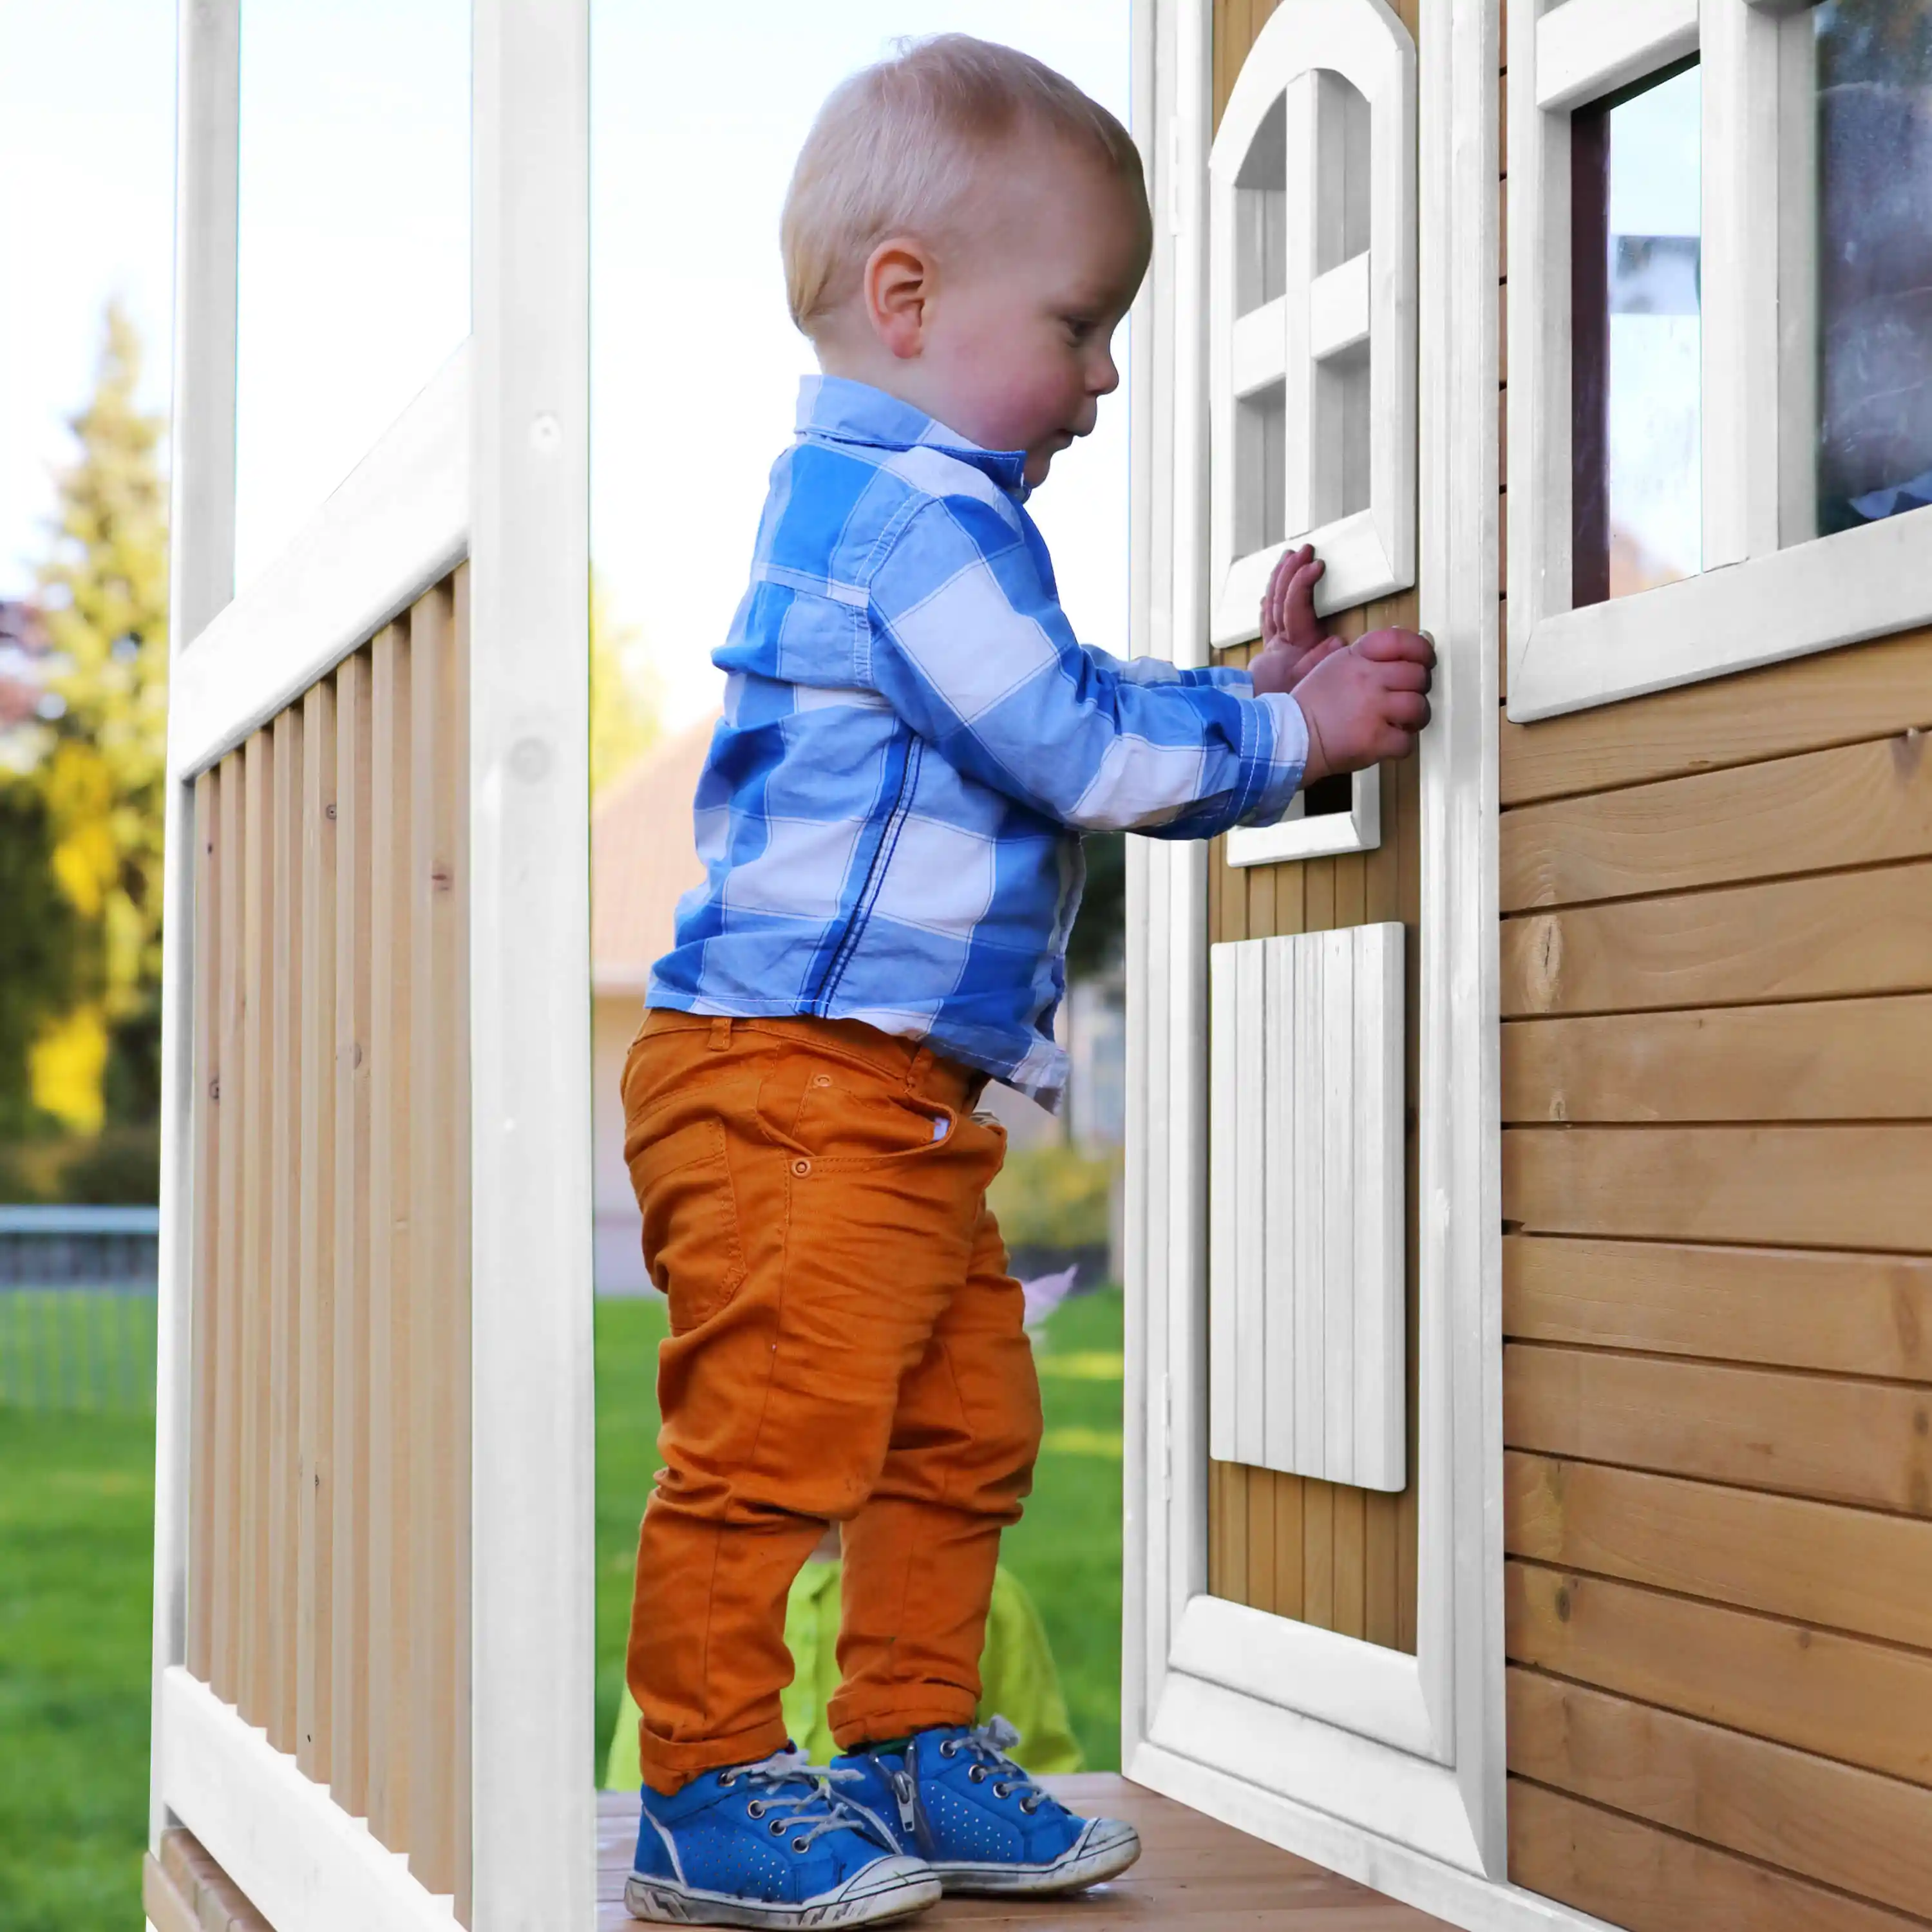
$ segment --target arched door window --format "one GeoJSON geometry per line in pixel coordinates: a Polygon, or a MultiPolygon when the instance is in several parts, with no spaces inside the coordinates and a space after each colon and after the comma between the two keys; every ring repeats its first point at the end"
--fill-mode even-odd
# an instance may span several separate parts
{"type": "Polygon", "coordinates": [[[1327,562],[1321,604],[1342,609],[1408,586],[1414,581],[1415,412],[1414,57],[1408,33],[1382,0],[1292,0],[1274,14],[1247,56],[1210,153],[1213,644],[1234,644],[1256,635],[1258,601],[1269,572],[1286,546],[1312,541],[1327,562]]]}

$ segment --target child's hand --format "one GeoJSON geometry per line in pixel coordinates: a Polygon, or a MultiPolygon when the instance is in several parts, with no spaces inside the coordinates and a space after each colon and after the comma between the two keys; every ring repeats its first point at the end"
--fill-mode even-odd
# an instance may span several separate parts
{"type": "Polygon", "coordinates": [[[1374,632],[1323,658],[1301,682],[1294,695],[1309,727],[1310,753],[1303,779],[1304,788],[1327,776],[1358,770],[1382,760],[1410,755],[1431,714],[1427,698],[1436,655],[1427,636],[1406,629],[1389,628],[1374,632]]]}
{"type": "Polygon", "coordinates": [[[1326,568],[1308,545],[1283,553],[1274,569],[1260,605],[1263,648],[1252,658],[1248,668],[1256,693],[1284,692],[1293,689],[1313,666],[1342,647],[1341,639],[1324,634],[1313,608],[1313,590],[1326,568]]]}

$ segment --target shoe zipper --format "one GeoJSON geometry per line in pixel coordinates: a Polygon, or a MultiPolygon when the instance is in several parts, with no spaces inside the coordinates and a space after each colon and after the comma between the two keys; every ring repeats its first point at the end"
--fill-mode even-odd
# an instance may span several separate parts
{"type": "Polygon", "coordinates": [[[890,1773],[890,1780],[897,1808],[901,1830],[908,1841],[916,1840],[917,1834],[915,1781],[908,1771],[900,1770],[890,1773]]]}

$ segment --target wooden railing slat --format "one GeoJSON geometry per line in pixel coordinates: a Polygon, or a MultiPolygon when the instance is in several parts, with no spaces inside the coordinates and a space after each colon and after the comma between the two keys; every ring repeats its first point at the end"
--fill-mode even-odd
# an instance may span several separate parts
{"type": "Polygon", "coordinates": [[[298,1497],[296,1432],[299,1419],[299,1257],[296,1240],[300,1192],[298,1016],[302,1000],[300,805],[303,774],[302,719],[292,708],[274,719],[271,862],[274,889],[267,973],[268,1009],[269,1268],[267,1279],[268,1332],[267,1510],[268,1640],[265,1652],[268,1694],[260,1719],[278,1749],[295,1753],[298,1497]]]}
{"type": "Polygon", "coordinates": [[[298,1247],[300,1289],[296,1699],[296,1758],[304,1774],[322,1784],[331,1781],[333,1459],[334,1331],[334,1159],[337,748],[334,682],[328,679],[311,689],[304,700],[304,762],[301,815],[302,943],[300,1190],[298,1247]]]}
{"type": "Polygon", "coordinates": [[[336,1504],[332,1524],[332,1790],[351,1815],[368,1814],[369,1778],[370,1631],[370,1385],[368,1376],[372,999],[369,935],[370,920],[372,697],[370,656],[365,652],[345,661],[336,674],[337,759],[336,997],[334,1038],[337,1076],[334,1260],[336,1287],[333,1439],[337,1470],[336,1504]]]}
{"type": "Polygon", "coordinates": [[[218,1184],[220,962],[220,886],[222,780],[218,768],[201,774],[194,788],[196,955],[198,966],[194,989],[194,1280],[200,1286],[191,1329],[193,1354],[190,1461],[191,1492],[202,1504],[188,1511],[190,1546],[186,1662],[190,1670],[205,1681],[211,1676],[214,1562],[212,1462],[218,1388],[213,1317],[220,1290],[216,1270],[220,1212],[218,1184]]]}
{"type": "Polygon", "coordinates": [[[247,861],[242,754],[237,751],[220,767],[220,809],[226,849],[218,873],[220,934],[216,998],[219,1007],[218,1052],[224,1076],[219,1118],[217,1263],[214,1274],[214,1418],[208,1513],[212,1520],[211,1664],[208,1682],[217,1693],[232,1702],[239,1696],[242,1526],[240,1481],[244,1222],[240,1204],[246,1116],[242,994],[243,897],[247,861]]]}

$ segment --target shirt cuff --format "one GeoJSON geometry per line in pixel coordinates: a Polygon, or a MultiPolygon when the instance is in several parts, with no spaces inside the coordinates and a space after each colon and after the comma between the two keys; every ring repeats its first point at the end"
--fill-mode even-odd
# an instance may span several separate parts
{"type": "Polygon", "coordinates": [[[1278,823],[1300,789],[1309,752],[1309,736],[1306,719],[1294,697],[1288,693],[1268,693],[1255,700],[1268,712],[1273,729],[1272,746],[1266,754],[1259,793],[1254,806],[1240,822],[1248,826],[1266,826],[1278,823]]]}

